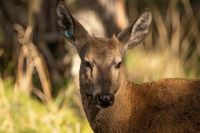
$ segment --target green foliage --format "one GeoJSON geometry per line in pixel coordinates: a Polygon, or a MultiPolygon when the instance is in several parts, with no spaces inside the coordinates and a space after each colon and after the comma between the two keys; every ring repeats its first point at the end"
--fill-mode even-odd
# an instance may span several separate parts
{"type": "MultiPolygon", "coordinates": [[[[63,102],[63,97],[61,95],[54,99],[52,103],[48,105],[46,105],[33,98],[27,94],[14,89],[13,84],[9,81],[4,81],[4,84],[1,80],[0,87],[0,113],[1,111],[0,120],[0,132],[3,133],[51,133],[49,132],[58,133],[87,133],[92,132],[86,120],[82,115],[78,114],[77,110],[67,103],[71,103],[67,100],[61,105],[61,102],[63,102]]],[[[66,91],[64,94],[70,93],[66,91]]],[[[70,96],[74,96],[71,93],[70,96]]],[[[68,97],[67,99],[73,99],[68,97]]]]}

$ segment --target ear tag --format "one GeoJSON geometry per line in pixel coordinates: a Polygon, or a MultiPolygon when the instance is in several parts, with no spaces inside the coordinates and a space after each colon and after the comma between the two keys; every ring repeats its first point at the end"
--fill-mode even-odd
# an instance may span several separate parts
{"type": "Polygon", "coordinates": [[[65,30],[65,32],[64,33],[67,38],[71,38],[74,34],[73,34],[72,30],[65,30]]]}

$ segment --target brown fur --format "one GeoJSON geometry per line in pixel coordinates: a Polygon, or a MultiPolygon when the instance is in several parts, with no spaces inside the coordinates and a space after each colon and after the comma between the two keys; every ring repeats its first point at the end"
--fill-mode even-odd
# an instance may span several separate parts
{"type": "MultiPolygon", "coordinates": [[[[85,90],[89,87],[85,84],[81,84],[80,87],[83,105],[87,117],[93,130],[97,133],[152,133],[185,133],[192,132],[190,133],[200,132],[200,80],[171,79],[164,79],[147,83],[138,84],[134,84],[126,80],[124,72],[122,67],[120,71],[119,80],[119,89],[115,95],[115,100],[114,105],[105,109],[99,109],[96,105],[92,96],[87,95],[85,90]]],[[[102,61],[106,64],[106,59],[98,58],[102,48],[99,48],[99,44],[101,40],[96,39],[92,44],[91,48],[93,52],[85,50],[85,56],[88,51],[91,59],[102,61]]],[[[86,82],[88,78],[80,78],[80,83],[86,82]]],[[[83,72],[82,66],[80,70],[80,74],[86,72],[83,72]]],[[[118,48],[110,46],[109,50],[113,49],[118,48]]],[[[107,46],[103,40],[103,42],[105,47],[107,46]]],[[[114,51],[118,54],[120,52],[114,51]]],[[[113,45],[110,42],[109,45],[113,45]]]]}
{"type": "MultiPolygon", "coordinates": [[[[84,84],[80,85],[83,106],[91,126],[95,133],[196,133],[200,132],[200,80],[171,79],[164,79],[151,82],[147,83],[138,84],[134,84],[126,80],[124,72],[122,67],[120,71],[119,80],[119,89],[115,95],[115,101],[113,106],[101,110],[97,107],[92,96],[87,95],[86,91],[85,91],[88,86],[84,84]]],[[[100,57],[95,55],[100,51],[98,47],[94,46],[93,53],[91,58],[100,57]]],[[[80,83],[85,82],[86,78],[80,79],[80,83]]],[[[81,68],[79,73],[84,73],[81,68]]],[[[101,58],[97,58],[94,60],[101,60],[101,58]]]]}
{"type": "Polygon", "coordinates": [[[76,46],[81,59],[81,63],[79,75],[80,83],[80,89],[83,106],[88,120],[95,133],[200,133],[200,80],[172,79],[164,79],[151,82],[150,83],[134,84],[126,80],[123,67],[119,65],[127,49],[137,45],[147,36],[152,19],[151,12],[147,10],[133,23],[115,37],[109,38],[101,38],[91,37],[78,21],[74,19],[65,6],[63,2],[59,2],[57,9],[58,23],[60,29],[62,33],[65,33],[66,38],[76,46]],[[104,107],[95,99],[99,95],[104,95],[106,94],[113,95],[115,99],[114,104],[104,107]],[[69,31],[72,35],[68,34],[69,31]]]}
{"type": "Polygon", "coordinates": [[[98,133],[196,133],[200,132],[200,80],[169,79],[161,79],[163,80],[154,81],[149,83],[137,84],[133,84],[125,80],[124,81],[124,85],[120,87],[116,95],[116,99],[114,105],[105,109],[101,110],[97,110],[96,106],[86,97],[84,97],[84,93],[82,92],[82,96],[83,104],[85,108],[87,115],[91,117],[89,121],[94,131],[98,133]],[[89,112],[95,112],[92,117],[89,112]],[[90,108],[87,108],[89,104],[90,108]]]}

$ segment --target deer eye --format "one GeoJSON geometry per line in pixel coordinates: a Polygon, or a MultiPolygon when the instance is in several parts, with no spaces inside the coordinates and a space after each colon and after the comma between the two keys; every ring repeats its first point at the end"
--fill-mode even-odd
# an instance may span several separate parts
{"type": "Polygon", "coordinates": [[[84,66],[88,68],[91,68],[92,70],[92,64],[88,61],[84,61],[84,66]]]}
{"type": "Polygon", "coordinates": [[[117,69],[119,69],[121,65],[121,61],[117,63],[115,67],[117,69]]]}

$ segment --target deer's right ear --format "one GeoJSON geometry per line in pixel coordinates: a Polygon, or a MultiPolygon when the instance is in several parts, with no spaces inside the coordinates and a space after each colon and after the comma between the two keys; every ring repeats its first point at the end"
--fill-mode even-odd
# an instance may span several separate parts
{"type": "Polygon", "coordinates": [[[84,40],[86,40],[89,36],[88,32],[87,32],[81,24],[71,15],[69,11],[65,5],[66,4],[62,1],[60,1],[57,6],[57,12],[58,24],[58,28],[59,30],[71,43],[75,45],[78,50],[80,50],[82,48],[84,40]]]}

